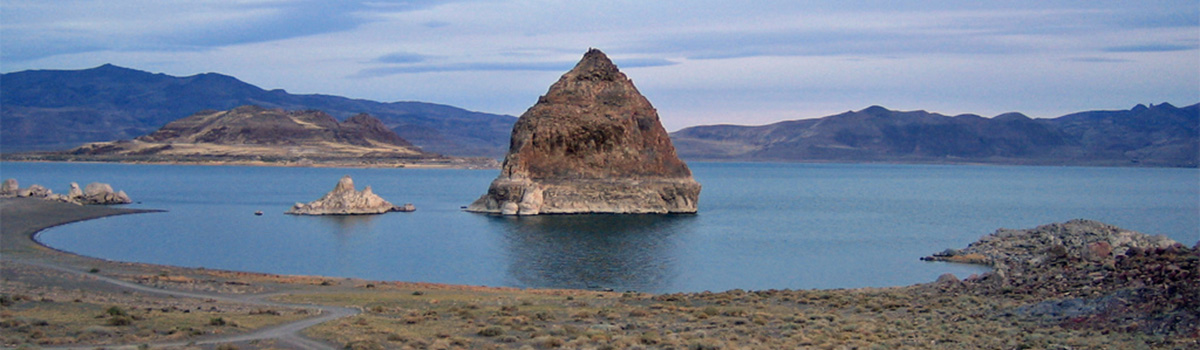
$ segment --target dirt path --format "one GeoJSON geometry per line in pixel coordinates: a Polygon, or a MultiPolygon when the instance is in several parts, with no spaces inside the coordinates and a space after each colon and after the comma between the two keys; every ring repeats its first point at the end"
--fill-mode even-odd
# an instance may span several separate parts
{"type": "MultiPolygon", "coordinates": [[[[206,337],[186,341],[151,343],[155,346],[166,347],[243,342],[258,340],[275,339],[284,346],[302,349],[335,349],[339,347],[304,337],[300,333],[305,329],[324,322],[359,314],[361,310],[321,305],[304,305],[273,302],[268,299],[278,295],[305,292],[299,288],[291,290],[285,288],[267,294],[239,295],[182,291],[153,287],[92,273],[77,262],[92,260],[52,250],[33,241],[32,236],[43,229],[68,223],[114,215],[141,213],[146,211],[88,206],[80,206],[41,200],[0,198],[0,252],[6,262],[50,269],[97,280],[125,290],[166,297],[193,298],[267,307],[301,308],[318,310],[317,316],[293,322],[258,329],[247,333],[206,337]]],[[[96,345],[43,348],[47,349],[94,349],[96,345]]],[[[126,346],[103,346],[107,348],[135,348],[134,344],[126,346]]]]}

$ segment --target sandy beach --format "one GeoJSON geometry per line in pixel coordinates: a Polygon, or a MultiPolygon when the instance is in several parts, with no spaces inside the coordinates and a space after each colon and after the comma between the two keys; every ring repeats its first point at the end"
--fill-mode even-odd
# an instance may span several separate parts
{"type": "MultiPolygon", "coordinates": [[[[1028,292],[1022,287],[992,288],[982,280],[947,278],[907,287],[842,290],[789,290],[705,292],[657,295],[576,290],[532,290],[378,281],[312,276],[291,276],[197,269],[109,261],[73,255],[39,245],[31,239],[36,232],[57,225],[115,215],[136,215],[145,211],[95,206],[82,206],[31,199],[0,199],[1,244],[0,337],[3,347],[84,348],[370,349],[955,349],[1038,348],[1054,349],[1181,348],[1196,347],[1200,332],[1192,319],[1180,318],[1154,330],[1145,326],[1150,319],[1197,307],[1192,300],[1166,311],[1114,309],[1054,306],[1073,302],[1086,304],[1125,292],[1098,284],[1080,287],[1064,282],[1059,289],[1029,283],[1044,292],[1028,292]],[[1068,318],[1045,310],[1077,313],[1068,318]],[[1081,291],[1095,296],[1078,300],[1081,291]]],[[[1196,253],[1184,247],[1180,254],[1185,262],[1196,253]]]]}

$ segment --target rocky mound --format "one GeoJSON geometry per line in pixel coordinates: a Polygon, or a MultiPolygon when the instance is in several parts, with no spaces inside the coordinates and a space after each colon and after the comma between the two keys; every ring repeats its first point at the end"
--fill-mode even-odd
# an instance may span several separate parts
{"type": "Polygon", "coordinates": [[[297,203],[286,213],[296,215],[351,215],[378,214],[395,211],[411,212],[416,209],[411,203],[403,206],[396,206],[373,193],[371,186],[366,186],[363,191],[357,191],[351,177],[347,175],[340,179],[334,189],[318,200],[308,203],[297,203]]]}
{"type": "Polygon", "coordinates": [[[4,181],[0,188],[0,197],[20,197],[39,198],[83,205],[103,205],[132,203],[130,197],[123,191],[114,191],[111,185],[103,183],[90,183],[86,188],[81,190],[79,185],[74,182],[70,183],[70,189],[66,195],[54,193],[49,189],[37,184],[33,184],[28,188],[21,189],[17,180],[11,178],[4,181]]]}
{"type": "Polygon", "coordinates": [[[1001,229],[960,250],[950,249],[922,260],[976,263],[990,266],[996,269],[982,276],[972,276],[960,282],[955,278],[940,278],[938,284],[944,288],[988,295],[1022,295],[1044,300],[1006,312],[1066,327],[1121,331],[1138,331],[1152,334],[1200,337],[1200,243],[1191,248],[1162,236],[1152,236],[1089,220],[1073,220],[1025,230],[1001,229]]]}
{"type": "Polygon", "coordinates": [[[601,51],[591,48],[573,69],[562,76],[537,103],[524,113],[513,128],[509,152],[505,158],[500,176],[490,184],[488,192],[469,206],[467,211],[511,215],[593,213],[696,213],[700,186],[692,177],[689,169],[676,155],[675,150],[652,105],[601,51]]]}
{"type": "Polygon", "coordinates": [[[97,158],[101,160],[122,159],[152,161],[184,161],[197,159],[216,160],[252,160],[275,161],[370,159],[394,160],[443,158],[437,155],[425,153],[400,137],[377,119],[365,114],[356,115],[341,123],[321,110],[289,111],[251,106],[244,106],[228,111],[203,111],[182,119],[169,123],[153,133],[131,140],[86,144],[67,153],[74,156],[97,158]]]}

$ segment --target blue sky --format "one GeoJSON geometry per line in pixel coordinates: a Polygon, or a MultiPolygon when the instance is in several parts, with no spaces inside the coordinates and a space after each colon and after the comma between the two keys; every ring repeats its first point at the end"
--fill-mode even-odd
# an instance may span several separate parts
{"type": "Polygon", "coordinates": [[[385,101],[427,101],[487,112],[520,115],[591,46],[605,51],[652,102],[668,130],[705,123],[762,124],[783,120],[818,117],[874,105],[903,110],[922,109],[945,114],[975,113],[988,116],[1016,110],[1034,117],[1054,117],[1079,110],[1131,108],[1134,104],[1167,102],[1183,105],[1200,102],[1200,1],[819,1],[435,1],[179,0],[78,1],[0,0],[0,71],[91,68],[105,63],[180,76],[209,72],[228,74],[267,89],[284,89],[294,93],[318,93],[385,101]]]}

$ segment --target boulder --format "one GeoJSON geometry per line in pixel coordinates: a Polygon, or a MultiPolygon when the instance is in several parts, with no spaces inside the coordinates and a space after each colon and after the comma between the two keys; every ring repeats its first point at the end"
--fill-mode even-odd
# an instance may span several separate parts
{"type": "Polygon", "coordinates": [[[0,196],[7,197],[11,197],[15,196],[20,189],[18,183],[16,179],[10,178],[11,179],[6,179],[0,187],[0,196]]]}
{"type": "Polygon", "coordinates": [[[17,197],[45,198],[51,195],[52,191],[38,184],[35,184],[25,189],[19,189],[17,192],[17,197]]]}
{"type": "Polygon", "coordinates": [[[379,214],[394,211],[414,211],[415,207],[408,203],[404,208],[396,206],[373,193],[371,186],[366,186],[363,191],[357,191],[351,177],[347,175],[341,178],[335,188],[318,200],[308,203],[297,203],[286,213],[296,215],[350,215],[379,214]]]}
{"type": "MultiPolygon", "coordinates": [[[[123,191],[114,191],[110,184],[94,182],[87,185],[82,192],[82,197],[78,200],[83,204],[96,204],[100,205],[121,204],[133,203],[129,196],[123,191]]],[[[75,183],[71,190],[76,190],[79,186],[75,183]]]]}
{"type": "Polygon", "coordinates": [[[72,200],[80,201],[84,198],[84,194],[78,183],[72,182],[70,184],[70,188],[68,192],[67,197],[72,200]]]}
{"type": "Polygon", "coordinates": [[[467,211],[507,215],[568,214],[585,213],[696,213],[701,186],[693,179],[689,167],[677,157],[675,150],[652,105],[601,51],[591,48],[573,69],[562,76],[514,125],[509,151],[504,160],[501,173],[491,184],[487,192],[467,207],[467,211]]]}

